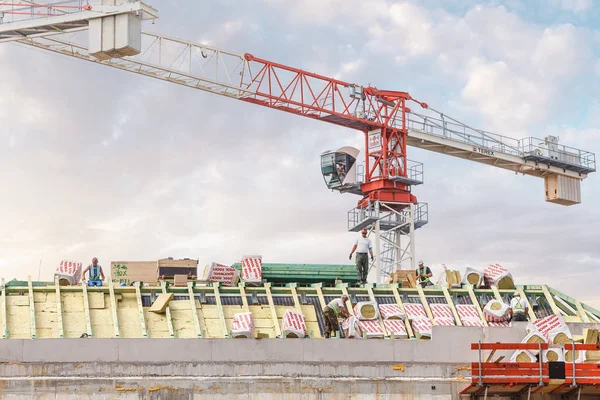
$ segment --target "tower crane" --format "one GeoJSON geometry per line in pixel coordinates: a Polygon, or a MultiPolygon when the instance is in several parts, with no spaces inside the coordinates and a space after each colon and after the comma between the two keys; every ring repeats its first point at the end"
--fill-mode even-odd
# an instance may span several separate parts
{"type": "Polygon", "coordinates": [[[415,267],[414,231],[428,222],[427,203],[419,203],[411,191],[412,186],[423,183],[423,164],[406,158],[408,145],[544,179],[546,201],[564,205],[580,204],[580,182],[596,170],[595,155],[591,152],[559,145],[557,137],[515,139],[471,127],[434,109],[405,92],[354,84],[263,59],[248,53],[240,54],[202,44],[142,31],[142,21],[158,19],[158,10],[138,0],[94,0],[90,3],[79,0],[42,3],[15,0],[0,3],[0,42],[14,42],[220,95],[364,132],[364,164],[357,164],[359,150],[350,146],[321,153],[321,171],[329,189],[359,195],[357,206],[348,212],[348,229],[353,232],[366,228],[375,236],[375,281],[403,267],[415,267]]]}

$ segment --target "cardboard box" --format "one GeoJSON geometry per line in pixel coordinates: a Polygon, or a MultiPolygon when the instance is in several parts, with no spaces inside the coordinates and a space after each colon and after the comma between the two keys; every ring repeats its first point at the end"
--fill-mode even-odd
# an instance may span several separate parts
{"type": "Polygon", "coordinates": [[[143,282],[152,285],[157,285],[157,269],[158,265],[157,261],[111,261],[111,270],[110,275],[113,283],[117,285],[124,283],[128,286],[135,282],[143,282]]]}
{"type": "Polygon", "coordinates": [[[388,283],[398,283],[404,288],[416,288],[415,270],[397,270],[392,274],[388,280],[388,283]]]}

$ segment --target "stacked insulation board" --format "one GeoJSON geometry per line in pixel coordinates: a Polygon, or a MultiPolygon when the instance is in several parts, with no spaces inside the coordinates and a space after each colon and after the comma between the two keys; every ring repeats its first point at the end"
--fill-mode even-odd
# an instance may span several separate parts
{"type": "MultiPolygon", "coordinates": [[[[370,284],[357,288],[344,284],[328,287],[320,283],[302,287],[292,282],[286,286],[246,286],[225,287],[188,283],[188,287],[146,286],[114,286],[110,281],[104,287],[64,286],[47,283],[16,281],[6,285],[3,280],[0,289],[0,331],[4,339],[77,338],[83,335],[94,338],[230,338],[234,314],[251,312],[257,337],[282,337],[282,320],[286,311],[293,310],[305,316],[307,338],[320,338],[324,329],[323,309],[328,301],[347,293],[351,302],[374,301],[380,304],[395,304],[407,315],[404,320],[398,319],[398,328],[403,331],[401,324],[406,328],[407,335],[393,334],[382,318],[371,321],[380,325],[385,338],[415,338],[421,336],[410,319],[408,305],[415,305],[424,311],[423,319],[437,325],[437,305],[442,305],[444,316],[453,317],[457,326],[465,326],[466,317],[460,305],[471,306],[468,310],[472,319],[482,315],[481,310],[487,299],[509,297],[513,290],[458,288],[399,288],[397,284],[375,286],[370,284]],[[159,312],[152,312],[150,308],[162,293],[173,299],[159,312]]],[[[530,302],[534,302],[531,315],[532,320],[557,312],[564,314],[565,322],[600,322],[600,311],[545,286],[530,286],[518,288],[530,302]]],[[[489,326],[482,318],[481,326],[489,326]]]]}
{"type": "MultiPolygon", "coordinates": [[[[263,279],[274,284],[286,284],[290,282],[295,282],[299,284],[312,284],[317,283],[330,284],[334,284],[336,280],[350,284],[354,284],[358,281],[356,265],[301,264],[262,263],[262,275],[263,279]]],[[[237,263],[232,266],[241,271],[241,264],[237,263]]]]}

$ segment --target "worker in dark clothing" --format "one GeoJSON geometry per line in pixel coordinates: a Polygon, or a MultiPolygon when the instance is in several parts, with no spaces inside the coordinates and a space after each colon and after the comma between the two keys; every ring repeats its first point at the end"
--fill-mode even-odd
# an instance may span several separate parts
{"type": "Polygon", "coordinates": [[[417,280],[417,283],[421,285],[424,288],[433,285],[433,284],[430,279],[432,277],[432,273],[429,267],[424,266],[423,261],[419,261],[418,263],[418,267],[415,272],[417,280]]]}
{"type": "Polygon", "coordinates": [[[332,331],[333,331],[334,336],[337,331],[339,331],[339,326],[338,317],[341,316],[345,318],[351,317],[345,305],[349,297],[343,294],[341,297],[333,300],[327,304],[323,311],[324,312],[325,326],[325,338],[329,338],[332,331]]]}
{"type": "Polygon", "coordinates": [[[373,261],[372,245],[370,240],[367,236],[367,230],[363,229],[361,232],[361,238],[357,239],[351,251],[349,258],[351,260],[354,252],[356,251],[356,262],[358,277],[358,283],[363,284],[367,283],[367,278],[369,270],[368,254],[370,253],[371,261],[373,261]]]}

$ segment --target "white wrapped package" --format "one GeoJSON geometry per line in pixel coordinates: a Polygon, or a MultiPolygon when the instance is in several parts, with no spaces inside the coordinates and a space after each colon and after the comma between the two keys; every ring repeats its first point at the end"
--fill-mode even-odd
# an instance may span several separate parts
{"type": "Polygon", "coordinates": [[[451,310],[450,306],[447,304],[440,304],[436,303],[434,304],[430,304],[429,306],[433,316],[435,319],[442,318],[450,319],[454,320],[454,315],[451,310]]]}
{"type": "Polygon", "coordinates": [[[506,321],[496,322],[490,321],[489,323],[488,321],[488,326],[491,327],[510,327],[510,323],[506,321]]]}
{"type": "Polygon", "coordinates": [[[245,282],[252,283],[262,283],[262,256],[244,256],[242,259],[242,278],[245,282]]]}
{"type": "Polygon", "coordinates": [[[363,337],[366,337],[367,339],[378,338],[383,338],[384,334],[381,326],[379,321],[375,320],[359,320],[359,325],[363,334],[363,337]]]}
{"type": "Polygon", "coordinates": [[[249,311],[245,313],[238,313],[234,314],[231,333],[233,338],[253,338],[254,334],[254,325],[252,315],[249,311]]]}
{"type": "Polygon", "coordinates": [[[206,267],[205,272],[205,278],[204,280],[212,282],[219,282],[223,284],[223,286],[236,286],[239,278],[239,271],[232,267],[220,264],[213,262],[211,265],[206,267]]]}
{"type": "Polygon", "coordinates": [[[423,319],[428,319],[427,315],[424,308],[422,304],[412,303],[407,303],[403,305],[406,313],[406,316],[410,319],[408,320],[418,319],[425,318],[423,319]]]}
{"type": "Polygon", "coordinates": [[[575,355],[575,363],[583,363],[585,360],[585,351],[577,350],[566,350],[565,353],[565,362],[573,363],[573,351],[575,355]]]}
{"type": "Polygon", "coordinates": [[[572,343],[572,335],[569,328],[565,324],[565,326],[556,327],[548,332],[548,338],[550,343],[555,344],[561,344],[572,343]]]}
{"type": "Polygon", "coordinates": [[[443,326],[455,326],[455,319],[453,318],[442,317],[438,318],[434,318],[434,321],[436,325],[443,326]]]}
{"type": "Polygon", "coordinates": [[[395,319],[388,319],[383,321],[386,330],[389,335],[393,334],[395,339],[404,339],[409,338],[403,321],[395,319]]]}
{"type": "Polygon", "coordinates": [[[413,330],[419,339],[423,338],[424,339],[431,339],[432,335],[432,321],[427,318],[419,318],[417,319],[413,319],[411,322],[413,330]]]}
{"type": "Polygon", "coordinates": [[[474,286],[478,287],[482,286],[483,282],[483,275],[481,272],[471,268],[467,267],[464,275],[462,280],[462,284],[474,285],[474,286]]]}
{"type": "Polygon", "coordinates": [[[302,313],[300,313],[294,310],[286,310],[286,311],[282,319],[282,332],[285,338],[301,338],[305,337],[306,333],[306,328],[305,319],[302,313]]]}
{"type": "Polygon", "coordinates": [[[538,332],[546,337],[549,343],[556,344],[560,344],[571,343],[572,335],[561,314],[554,314],[527,324],[527,332],[538,332]]]}
{"type": "Polygon", "coordinates": [[[379,310],[376,302],[369,301],[367,302],[359,302],[355,305],[354,310],[354,315],[360,320],[374,320],[379,318],[379,310]]]}
{"type": "MultiPolygon", "coordinates": [[[[540,333],[538,332],[531,332],[525,336],[521,343],[536,343],[534,344],[541,343],[546,343],[547,341],[546,337],[540,333]]],[[[539,350],[529,350],[533,355],[537,355],[539,354],[539,350]]]]}
{"type": "Polygon", "coordinates": [[[72,285],[77,285],[80,283],[82,276],[82,263],[80,262],[66,260],[60,261],[60,263],[55,272],[55,277],[58,277],[59,281],[59,285],[63,286],[72,285]]]}
{"type": "Polygon", "coordinates": [[[536,362],[537,360],[535,355],[529,351],[527,350],[518,350],[511,356],[510,361],[511,362],[519,362],[523,363],[526,362],[536,362]]]}
{"type": "Polygon", "coordinates": [[[385,320],[392,319],[403,320],[405,319],[405,315],[402,309],[399,305],[395,304],[380,304],[379,309],[381,316],[385,320]]]}
{"type": "Polygon", "coordinates": [[[560,362],[564,362],[565,358],[564,349],[562,348],[556,347],[558,348],[552,348],[545,350],[542,351],[542,361],[545,362],[553,362],[555,361],[560,362]]]}
{"type": "Polygon", "coordinates": [[[342,324],[342,328],[347,339],[353,338],[362,339],[362,332],[359,324],[359,320],[354,316],[350,316],[350,317],[344,320],[342,324]]]}
{"type": "Polygon", "coordinates": [[[463,326],[469,326],[482,327],[484,326],[483,322],[480,317],[476,306],[471,304],[460,304],[455,306],[458,315],[460,319],[463,326]]]}
{"type": "Polygon", "coordinates": [[[485,317],[488,322],[503,322],[508,320],[510,307],[506,304],[497,300],[492,299],[484,306],[483,312],[485,317]]]}
{"type": "Polygon", "coordinates": [[[483,327],[485,326],[483,322],[479,317],[475,318],[471,317],[464,317],[466,318],[461,318],[461,322],[463,326],[472,327],[483,327]]]}
{"type": "Polygon", "coordinates": [[[500,289],[513,289],[515,288],[512,276],[508,270],[498,264],[492,264],[484,270],[484,277],[486,286],[496,286],[500,289]]]}

